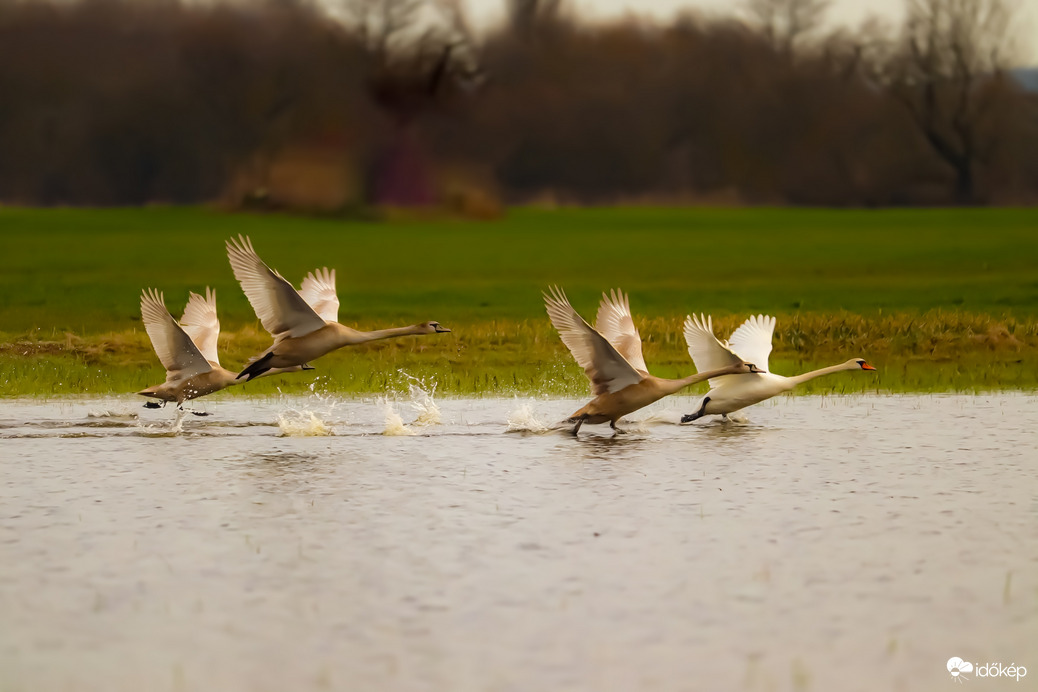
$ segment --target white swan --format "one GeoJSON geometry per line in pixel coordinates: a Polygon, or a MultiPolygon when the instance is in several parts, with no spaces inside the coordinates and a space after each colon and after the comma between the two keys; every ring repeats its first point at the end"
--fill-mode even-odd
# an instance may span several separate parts
{"type": "Polygon", "coordinates": [[[712,317],[686,316],[684,333],[689,353],[699,371],[714,369],[732,363],[746,361],[753,362],[761,371],[756,373],[710,378],[710,389],[696,412],[682,416],[681,423],[688,423],[706,415],[719,414],[723,416],[792,389],[802,383],[820,376],[845,370],[876,370],[862,358],[855,358],[840,364],[790,377],[770,373],[769,364],[775,321],[773,316],[753,315],[736,329],[727,343],[720,342],[713,333],[712,317]]]}
{"type": "Polygon", "coordinates": [[[649,373],[642,354],[641,340],[630,313],[628,297],[616,290],[609,295],[604,294],[596,322],[598,330],[590,326],[572,307],[562,289],[553,286],[544,296],[547,311],[562,340],[590,380],[595,398],[568,418],[566,422],[575,424],[572,433],[576,436],[582,424],[599,424],[607,422],[617,432],[616,423],[621,417],[691,385],[713,377],[753,372],[755,366],[741,361],[726,363],[712,370],[676,380],[658,378],[649,373]]]}
{"type": "MultiPolygon", "coordinates": [[[[320,315],[291,284],[264,263],[255,252],[249,239],[241,235],[236,239],[227,240],[228,255],[234,274],[264,327],[275,338],[272,346],[252,361],[237,377],[251,379],[273,368],[283,368],[301,365],[339,348],[381,339],[403,336],[451,332],[434,321],[404,327],[365,332],[352,329],[320,315]]],[[[310,287],[305,280],[301,292],[313,291],[319,295],[324,295],[329,281],[334,295],[334,274],[326,271],[325,277],[309,275],[310,287]]],[[[334,309],[337,314],[338,301],[335,297],[334,309]]],[[[330,304],[325,314],[332,314],[330,304]]]]}

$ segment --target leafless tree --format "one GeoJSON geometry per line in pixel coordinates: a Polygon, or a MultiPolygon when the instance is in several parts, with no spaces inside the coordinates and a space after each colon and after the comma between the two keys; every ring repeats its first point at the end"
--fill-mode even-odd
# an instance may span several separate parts
{"type": "Polygon", "coordinates": [[[404,123],[433,104],[442,92],[451,88],[471,88],[479,76],[474,41],[457,0],[345,0],[344,7],[348,23],[357,31],[373,62],[369,84],[374,101],[404,123]]]}
{"type": "Polygon", "coordinates": [[[347,20],[359,34],[372,62],[368,82],[368,91],[372,99],[393,120],[391,139],[376,156],[371,169],[370,191],[378,203],[409,206],[423,206],[433,203],[434,195],[431,170],[415,131],[415,124],[421,115],[434,108],[453,92],[473,89],[479,79],[474,42],[458,0],[345,0],[347,20]]]}
{"type": "Polygon", "coordinates": [[[830,5],[830,0],[745,0],[744,6],[752,22],[758,26],[767,40],[775,50],[787,56],[792,56],[797,44],[821,27],[830,5]]]}
{"type": "Polygon", "coordinates": [[[1012,93],[1006,74],[1012,53],[1011,33],[1013,16],[1011,0],[911,0],[900,38],[879,62],[875,76],[888,93],[904,106],[931,149],[951,168],[954,174],[954,196],[959,203],[968,204],[977,202],[977,166],[985,162],[1003,134],[991,121],[992,114],[1000,110],[995,107],[1012,93]]]}

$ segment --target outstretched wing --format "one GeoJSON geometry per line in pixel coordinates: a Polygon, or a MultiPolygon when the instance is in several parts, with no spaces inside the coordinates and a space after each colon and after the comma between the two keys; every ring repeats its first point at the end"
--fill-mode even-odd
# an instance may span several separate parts
{"type": "Polygon", "coordinates": [[[629,305],[629,297],[617,288],[606,294],[604,292],[596,318],[595,328],[635,369],[647,375],[649,374],[643,356],[640,335],[634,324],[629,305]]]}
{"type": "Polygon", "coordinates": [[[324,327],[326,322],[311,308],[290,283],[266,265],[255,252],[249,239],[239,234],[239,238],[227,241],[228,256],[234,273],[261,323],[266,330],[273,335],[276,342],[289,337],[300,337],[324,327]]]}
{"type": "Polygon", "coordinates": [[[335,284],[335,269],[322,268],[311,272],[304,278],[299,292],[307,304],[323,319],[330,322],[338,321],[339,300],[337,296],[335,284]]]}
{"type": "MultiPolygon", "coordinates": [[[[719,341],[713,333],[712,317],[700,314],[687,316],[684,325],[684,334],[690,356],[693,360],[698,372],[704,372],[742,363],[744,360],[725,344],[719,341]]],[[[719,378],[712,378],[709,383],[712,388],[718,385],[719,378]]]]}
{"type": "Polygon", "coordinates": [[[594,329],[573,309],[563,291],[553,286],[544,296],[547,312],[563,342],[568,348],[591,382],[593,392],[596,396],[608,392],[616,392],[641,381],[643,377],[605,338],[594,329]]]}
{"type": "Polygon", "coordinates": [[[759,369],[770,373],[769,358],[772,348],[773,334],[776,322],[773,316],[756,315],[749,318],[739,327],[733,333],[729,340],[730,348],[745,361],[752,363],[759,369]]]}
{"type": "Polygon", "coordinates": [[[176,381],[211,371],[211,367],[205,358],[188,335],[175,320],[165,307],[163,294],[154,289],[146,289],[141,295],[141,308],[142,320],[158,358],[167,372],[167,382],[176,381]]]}
{"type": "Polygon", "coordinates": [[[206,293],[204,298],[197,293],[191,292],[180,325],[187,334],[207,361],[214,366],[220,367],[217,345],[220,329],[220,325],[216,310],[215,291],[206,286],[206,293]]]}

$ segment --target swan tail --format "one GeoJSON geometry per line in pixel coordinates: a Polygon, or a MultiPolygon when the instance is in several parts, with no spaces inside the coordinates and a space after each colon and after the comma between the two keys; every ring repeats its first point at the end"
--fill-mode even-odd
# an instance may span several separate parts
{"type": "Polygon", "coordinates": [[[251,363],[246,367],[237,375],[236,380],[245,377],[247,382],[261,375],[271,369],[270,362],[274,356],[273,350],[251,363]]]}

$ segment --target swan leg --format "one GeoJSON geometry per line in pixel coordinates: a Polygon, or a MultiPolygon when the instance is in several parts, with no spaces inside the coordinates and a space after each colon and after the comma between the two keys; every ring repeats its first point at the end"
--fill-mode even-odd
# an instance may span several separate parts
{"type": "Polygon", "coordinates": [[[212,415],[208,412],[202,411],[193,411],[192,409],[191,413],[194,415],[199,416],[207,416],[212,415]]]}
{"type": "Polygon", "coordinates": [[[610,426],[614,431],[615,435],[626,434],[627,431],[616,427],[616,421],[610,421],[610,426]]]}
{"type": "Polygon", "coordinates": [[[584,415],[576,419],[576,424],[572,431],[572,435],[576,436],[582,424],[584,423],[588,416],[584,415]]]}
{"type": "Polygon", "coordinates": [[[681,419],[681,423],[689,423],[705,415],[705,409],[710,400],[710,397],[705,397],[698,411],[694,413],[684,415],[681,419]]]}
{"type": "Polygon", "coordinates": [[[151,409],[158,409],[164,407],[166,402],[162,402],[161,404],[157,402],[151,401],[147,401],[149,402],[144,403],[144,408],[151,409]]]}

